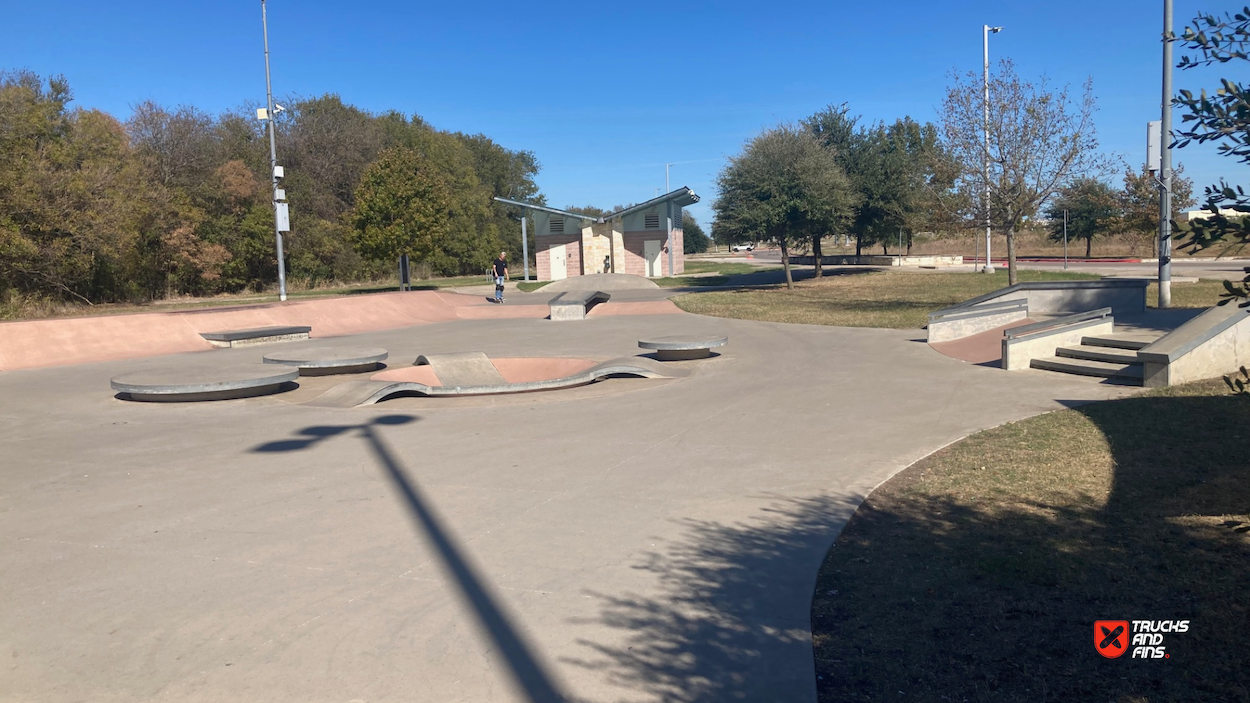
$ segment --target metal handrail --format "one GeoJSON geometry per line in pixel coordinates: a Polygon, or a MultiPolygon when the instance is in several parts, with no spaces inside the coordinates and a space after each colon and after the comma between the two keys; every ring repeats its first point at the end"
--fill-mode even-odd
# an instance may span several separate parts
{"type": "Polygon", "coordinates": [[[1012,339],[1051,329],[1087,321],[1100,319],[1111,316],[1113,308],[1105,307],[1096,310],[1069,315],[1013,328],[1005,331],[1004,335],[1006,339],[1012,339]]]}

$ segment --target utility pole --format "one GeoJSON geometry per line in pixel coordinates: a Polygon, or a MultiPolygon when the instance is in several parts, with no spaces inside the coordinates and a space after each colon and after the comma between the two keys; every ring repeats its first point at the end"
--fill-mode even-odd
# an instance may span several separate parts
{"type": "Polygon", "coordinates": [[[1064,270],[1068,270],[1068,210],[1065,209],[1063,215],[1064,219],[1063,224],[1064,250],[1064,270]]]}
{"type": "Polygon", "coordinates": [[[1161,308],[1169,308],[1171,301],[1170,287],[1171,279],[1171,191],[1172,183],[1171,150],[1172,53],[1172,30],[1173,4],[1172,0],[1164,0],[1163,59],[1161,133],[1161,177],[1158,273],[1159,299],[1157,304],[1161,308]]]}
{"type": "Polygon", "coordinates": [[[671,192],[669,174],[669,170],[672,164],[667,163],[665,164],[666,172],[665,191],[666,193],[671,192]]]}
{"type": "Polygon", "coordinates": [[[523,249],[523,260],[524,280],[529,282],[528,251],[527,218],[523,210],[521,218],[522,239],[523,249]]]}
{"type": "MultiPolygon", "coordinates": [[[[283,243],[284,219],[289,219],[289,213],[286,218],[282,216],[287,209],[285,203],[280,202],[279,194],[284,195],[279,187],[279,174],[276,157],[275,114],[275,106],[272,93],[267,27],[266,0],[261,0],[263,29],[267,94],[267,113],[271,158],[272,203],[273,201],[280,302],[287,300],[283,243]]],[[[285,227],[289,231],[289,223],[285,227]]]]}
{"type": "Polygon", "coordinates": [[[989,74],[988,33],[999,33],[1003,27],[991,27],[983,24],[983,41],[984,117],[984,142],[983,165],[985,221],[986,253],[986,261],[982,272],[989,273],[994,273],[991,257],[991,226],[990,203],[989,158],[989,74]]]}

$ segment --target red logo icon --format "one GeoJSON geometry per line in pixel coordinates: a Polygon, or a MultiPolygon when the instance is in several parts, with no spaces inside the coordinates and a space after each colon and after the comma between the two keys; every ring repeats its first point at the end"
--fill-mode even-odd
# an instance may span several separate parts
{"type": "Polygon", "coordinates": [[[1129,642],[1129,621],[1096,621],[1094,625],[1094,640],[1098,653],[1107,658],[1118,658],[1127,651],[1129,642]]]}

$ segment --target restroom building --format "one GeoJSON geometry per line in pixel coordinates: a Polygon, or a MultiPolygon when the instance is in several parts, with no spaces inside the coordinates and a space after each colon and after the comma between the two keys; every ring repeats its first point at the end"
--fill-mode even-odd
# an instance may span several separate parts
{"type": "Polygon", "coordinates": [[[518,206],[526,210],[534,223],[533,237],[538,281],[560,280],[572,276],[600,273],[608,272],[650,277],[670,276],[684,272],[682,208],[700,200],[690,188],[683,187],[645,202],[599,218],[531,203],[495,198],[500,202],[518,206]]]}

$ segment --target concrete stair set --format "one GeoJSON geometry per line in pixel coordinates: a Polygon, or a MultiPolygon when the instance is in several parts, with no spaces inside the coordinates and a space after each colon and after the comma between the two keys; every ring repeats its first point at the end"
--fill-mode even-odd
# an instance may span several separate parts
{"type": "Polygon", "coordinates": [[[1116,383],[1160,387],[1219,377],[1250,364],[1250,309],[1234,305],[1218,305],[1201,312],[1148,309],[1146,298],[1147,281],[1139,278],[1020,283],[929,314],[928,341],[936,349],[949,350],[969,339],[963,353],[975,348],[979,359],[987,359],[985,344],[1001,341],[1000,367],[1008,371],[1032,369],[1104,378],[1116,383]]]}
{"type": "Polygon", "coordinates": [[[1136,352],[1164,335],[1160,334],[1149,340],[1139,333],[1127,333],[1082,337],[1080,345],[1057,347],[1054,356],[1030,360],[1030,368],[1080,375],[1106,378],[1135,385],[1141,385],[1143,380],[1143,364],[1136,352]]]}

